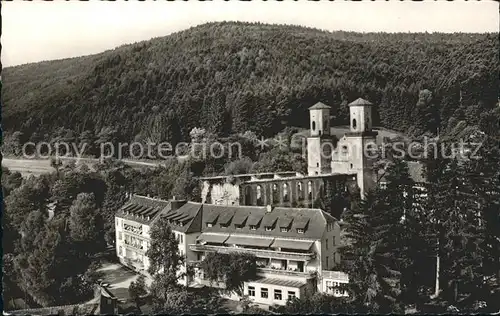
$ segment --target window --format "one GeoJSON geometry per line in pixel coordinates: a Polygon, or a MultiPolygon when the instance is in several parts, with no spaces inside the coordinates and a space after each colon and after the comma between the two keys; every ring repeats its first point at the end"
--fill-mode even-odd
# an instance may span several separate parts
{"type": "Polygon", "coordinates": [[[295,292],[293,291],[288,291],[288,300],[291,300],[295,298],[296,296],[295,292]]]}
{"type": "Polygon", "coordinates": [[[297,231],[297,233],[302,234],[304,233],[304,229],[298,228],[297,231]]]}
{"type": "Polygon", "coordinates": [[[319,163],[317,163],[316,166],[319,167],[319,163]]]}
{"type": "Polygon", "coordinates": [[[297,183],[298,199],[301,200],[303,199],[303,196],[302,183],[300,182],[297,183]]]}
{"type": "Polygon", "coordinates": [[[207,223],[207,227],[209,227],[209,228],[213,226],[212,223],[207,223]]]}
{"type": "Polygon", "coordinates": [[[315,131],[316,125],[316,124],[313,120],[312,125],[312,130],[315,131]]]}
{"type": "Polygon", "coordinates": [[[311,200],[312,196],[312,183],[310,180],[308,183],[308,199],[311,200]]]}
{"type": "Polygon", "coordinates": [[[353,164],[351,162],[350,166],[351,170],[353,168],[353,164]]]}
{"type": "Polygon", "coordinates": [[[257,200],[257,205],[262,205],[262,188],[259,184],[257,187],[257,192],[256,196],[257,200]]]}
{"type": "Polygon", "coordinates": [[[236,225],[235,223],[235,228],[238,229],[242,229],[243,227],[243,225],[236,225]]]}
{"type": "Polygon", "coordinates": [[[266,226],[265,229],[267,231],[272,231],[272,227],[270,226],[266,226]]]}
{"type": "Polygon", "coordinates": [[[327,131],[328,127],[328,120],[324,120],[324,125],[325,133],[327,131]]]}
{"type": "Polygon", "coordinates": [[[273,184],[272,189],[272,196],[273,202],[275,202],[279,201],[279,197],[278,188],[276,184],[273,184]]]}
{"type": "Polygon", "coordinates": [[[274,292],[274,299],[277,300],[282,300],[282,291],[280,290],[275,289],[274,292]]]}
{"type": "Polygon", "coordinates": [[[357,124],[356,119],[353,119],[352,122],[352,128],[355,129],[357,128],[357,124]]]}
{"type": "Polygon", "coordinates": [[[122,240],[122,232],[119,232],[118,235],[118,239],[121,240],[122,240]]]}
{"type": "Polygon", "coordinates": [[[119,254],[121,257],[122,253],[122,248],[123,247],[119,246],[119,254]]]}
{"type": "Polygon", "coordinates": [[[328,265],[329,261],[329,257],[327,256],[326,256],[326,269],[328,269],[329,263],[328,265]]]}
{"type": "Polygon", "coordinates": [[[182,234],[178,235],[180,236],[180,242],[183,243],[184,241],[183,235],[182,234]]]}
{"type": "Polygon", "coordinates": [[[328,239],[326,239],[325,245],[326,243],[326,248],[328,251],[328,239]]]}
{"type": "Polygon", "coordinates": [[[281,227],[281,232],[287,232],[290,230],[286,227],[281,227]]]}
{"type": "Polygon", "coordinates": [[[261,288],[261,298],[266,298],[267,300],[268,296],[268,289],[266,288],[261,288]]]}
{"type": "Polygon", "coordinates": [[[257,228],[257,226],[255,225],[250,225],[250,230],[256,230],[257,228]]]}
{"type": "Polygon", "coordinates": [[[285,183],[283,185],[283,199],[285,202],[289,201],[288,190],[288,185],[289,184],[285,183]]]}
{"type": "Polygon", "coordinates": [[[328,293],[332,293],[333,291],[332,281],[326,281],[326,292],[328,293]]]}
{"type": "Polygon", "coordinates": [[[251,286],[248,286],[248,295],[254,297],[255,297],[255,287],[251,286]]]}

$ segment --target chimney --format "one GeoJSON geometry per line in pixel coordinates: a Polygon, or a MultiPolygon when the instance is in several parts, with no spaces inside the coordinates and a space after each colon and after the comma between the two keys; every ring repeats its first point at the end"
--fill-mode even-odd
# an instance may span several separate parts
{"type": "Polygon", "coordinates": [[[266,208],[266,212],[268,213],[272,212],[273,207],[271,205],[267,205],[266,208]]]}

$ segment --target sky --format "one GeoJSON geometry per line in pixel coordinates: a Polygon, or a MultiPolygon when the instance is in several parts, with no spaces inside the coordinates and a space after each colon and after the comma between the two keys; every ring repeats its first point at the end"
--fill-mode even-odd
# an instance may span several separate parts
{"type": "Polygon", "coordinates": [[[270,23],[302,25],[332,31],[338,30],[368,32],[498,32],[499,24],[499,3],[492,1],[429,1],[421,2],[379,1],[371,2],[323,1],[319,2],[302,0],[268,1],[255,0],[251,2],[214,0],[201,2],[193,0],[185,2],[181,1],[169,2],[165,1],[127,2],[123,1],[111,2],[94,1],[86,2],[56,0],[52,2],[28,2],[24,1],[2,2],[2,33],[1,37],[2,49],[2,63],[4,67],[39,61],[66,58],[98,53],[122,45],[165,35],[211,21],[256,21],[270,23]]]}

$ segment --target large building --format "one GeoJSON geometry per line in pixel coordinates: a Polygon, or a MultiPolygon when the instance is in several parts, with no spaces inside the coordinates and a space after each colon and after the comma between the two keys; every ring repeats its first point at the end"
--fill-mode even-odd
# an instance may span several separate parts
{"type": "Polygon", "coordinates": [[[208,252],[228,253],[233,252],[255,254],[259,270],[257,279],[244,283],[244,293],[257,303],[268,304],[285,304],[287,299],[292,296],[300,297],[308,293],[323,292],[330,292],[334,295],[342,295],[346,294],[331,292],[336,283],[347,283],[349,278],[343,273],[334,271],[341,259],[338,249],[340,242],[340,228],[336,219],[320,209],[262,206],[229,206],[180,201],[165,201],[135,195],[116,213],[116,247],[119,260],[124,264],[146,274],[149,266],[149,260],[145,255],[150,243],[149,229],[161,216],[167,219],[179,242],[179,252],[186,257],[186,264],[181,270],[186,271],[188,265],[194,265],[195,275],[191,278],[185,278],[180,281],[187,286],[211,285],[209,281],[204,278],[203,271],[196,267],[204,258],[208,252]]]}
{"type": "MultiPolygon", "coordinates": [[[[349,104],[350,118],[349,132],[337,141],[331,136],[330,115],[330,107],[320,102],[309,108],[310,116],[310,128],[307,140],[307,147],[308,175],[303,175],[296,172],[245,174],[226,176],[204,177],[200,179],[202,195],[201,199],[203,203],[222,205],[253,205],[258,206],[265,205],[295,207],[312,207],[315,200],[323,196],[329,186],[334,188],[334,193],[347,192],[351,193],[359,191],[363,195],[369,190],[375,188],[377,181],[377,174],[373,167],[375,159],[370,157],[371,152],[376,149],[376,138],[378,133],[372,130],[372,104],[360,98],[349,104]]],[[[339,214],[342,210],[326,210],[333,214],[339,214]]]]}
{"type": "Polygon", "coordinates": [[[257,278],[244,283],[244,294],[257,303],[283,305],[291,297],[299,297],[317,292],[329,293],[338,296],[347,295],[336,286],[348,282],[347,274],[334,270],[340,262],[340,227],[338,221],[330,214],[340,214],[345,205],[339,202],[332,206],[340,211],[314,208],[316,200],[328,193],[340,197],[359,192],[363,195],[376,185],[377,178],[373,168],[373,160],[367,156],[367,150],[374,146],[377,133],[372,130],[371,103],[359,98],[350,104],[350,131],[335,143],[330,131],[330,107],[320,102],[310,108],[310,128],[307,147],[308,153],[308,175],[294,172],[247,174],[201,178],[201,203],[181,201],[164,201],[135,195],[116,213],[116,251],[122,263],[146,274],[150,262],[145,255],[150,243],[149,231],[156,220],[166,217],[179,242],[179,251],[187,260],[181,271],[187,271],[187,265],[193,265],[195,272],[194,276],[180,280],[185,286],[211,285],[197,266],[209,252],[226,253],[236,252],[253,254],[257,259],[259,270],[257,278]]]}

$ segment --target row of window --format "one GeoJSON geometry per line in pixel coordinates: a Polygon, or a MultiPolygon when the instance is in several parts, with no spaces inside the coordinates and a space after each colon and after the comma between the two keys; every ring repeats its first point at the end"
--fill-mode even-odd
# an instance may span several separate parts
{"type": "MultiPolygon", "coordinates": [[[[283,232],[289,232],[291,228],[287,227],[280,227],[280,231],[283,232]]],[[[265,226],[265,231],[273,231],[274,227],[275,226],[265,226]]],[[[305,230],[301,228],[296,229],[297,233],[302,234],[306,231],[305,230]]],[[[256,225],[250,225],[250,230],[258,230],[256,229],[260,226],[256,225]]],[[[236,229],[241,229],[245,226],[243,225],[234,225],[236,229]]],[[[206,226],[209,228],[213,227],[213,224],[211,223],[206,223],[206,226]]],[[[226,228],[230,226],[228,225],[221,225],[223,224],[219,225],[224,228],[226,228]]]]}
{"type": "MultiPolygon", "coordinates": [[[[276,289],[274,291],[274,300],[283,300],[282,290],[276,289]]],[[[269,292],[268,288],[261,288],[260,291],[260,297],[263,298],[268,299],[269,297],[269,292]]],[[[248,294],[251,298],[256,296],[256,291],[254,286],[248,286],[248,294]]],[[[288,293],[287,299],[290,300],[296,297],[296,295],[295,291],[288,291],[287,295],[288,293]]]]}
{"type": "MultiPolygon", "coordinates": [[[[332,240],[332,246],[335,247],[336,243],[336,237],[334,236],[332,240]]],[[[326,250],[330,249],[329,248],[329,244],[328,239],[326,239],[325,244],[326,250]]]]}
{"type": "Polygon", "coordinates": [[[326,292],[330,294],[340,295],[344,295],[348,293],[347,292],[345,289],[339,289],[338,286],[339,288],[341,284],[340,282],[330,281],[326,281],[326,292]]]}
{"type": "MultiPolygon", "coordinates": [[[[283,183],[283,201],[288,203],[289,199],[289,194],[288,190],[289,186],[287,183],[283,183]]],[[[302,184],[303,183],[299,182],[297,184],[298,197],[298,201],[304,199],[302,184]]],[[[262,188],[259,184],[256,189],[256,198],[258,203],[263,201],[262,200],[262,188]]],[[[274,201],[279,199],[278,192],[278,188],[277,184],[273,184],[272,189],[273,193],[273,197],[274,201]]],[[[311,199],[312,197],[312,190],[313,186],[312,181],[308,181],[308,198],[311,199]]],[[[247,186],[247,191],[246,193],[249,200],[250,197],[250,192],[251,188],[247,186]]]]}
{"type": "Polygon", "coordinates": [[[174,232],[176,237],[177,241],[182,244],[184,241],[184,235],[181,233],[174,232]]]}

